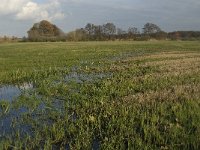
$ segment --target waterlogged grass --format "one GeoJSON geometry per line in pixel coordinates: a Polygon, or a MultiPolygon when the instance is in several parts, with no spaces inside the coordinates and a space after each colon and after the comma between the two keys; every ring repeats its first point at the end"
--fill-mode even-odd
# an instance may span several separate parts
{"type": "Polygon", "coordinates": [[[36,43],[6,44],[0,45],[0,68],[0,75],[1,89],[7,83],[13,85],[17,84],[21,86],[29,82],[29,88],[24,88],[21,92],[20,96],[12,100],[0,100],[0,149],[109,149],[200,149],[200,46],[199,42],[168,42],[96,42],[74,43],[36,43]]]}

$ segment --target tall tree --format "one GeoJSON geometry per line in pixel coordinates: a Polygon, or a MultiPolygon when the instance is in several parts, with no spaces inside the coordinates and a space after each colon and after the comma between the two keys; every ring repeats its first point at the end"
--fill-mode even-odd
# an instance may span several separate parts
{"type": "Polygon", "coordinates": [[[103,29],[104,35],[108,37],[110,40],[113,34],[114,35],[116,32],[116,26],[112,23],[107,23],[103,25],[103,29]]]}
{"type": "Polygon", "coordinates": [[[95,28],[95,40],[103,40],[103,27],[100,25],[96,25],[95,28]]]}
{"type": "Polygon", "coordinates": [[[148,35],[153,34],[159,32],[161,32],[161,30],[159,26],[155,24],[151,23],[146,23],[143,28],[143,33],[148,35]]]}
{"type": "Polygon", "coordinates": [[[60,40],[64,41],[66,37],[64,36],[66,36],[64,32],[55,25],[54,25],[49,22],[45,20],[42,21],[38,23],[35,23],[32,28],[28,31],[28,39],[31,41],[62,41],[60,40]]]}
{"type": "Polygon", "coordinates": [[[140,33],[141,32],[137,29],[139,28],[133,27],[129,27],[128,30],[128,37],[131,38],[136,38],[136,35],[137,37],[140,33]]]}
{"type": "Polygon", "coordinates": [[[117,38],[120,40],[125,39],[127,34],[127,32],[120,28],[117,28],[117,38]]]}
{"type": "Polygon", "coordinates": [[[88,23],[85,27],[85,29],[88,35],[93,35],[94,33],[95,25],[90,23],[88,23]]]}
{"type": "Polygon", "coordinates": [[[128,30],[129,35],[130,34],[135,34],[133,35],[137,34],[140,34],[140,30],[139,32],[138,28],[134,27],[129,27],[128,30]]]}

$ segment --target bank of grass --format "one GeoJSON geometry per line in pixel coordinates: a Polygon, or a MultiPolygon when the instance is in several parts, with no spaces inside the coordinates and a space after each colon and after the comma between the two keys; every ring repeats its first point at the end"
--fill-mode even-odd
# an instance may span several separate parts
{"type": "Polygon", "coordinates": [[[10,114],[8,110],[17,110],[22,107],[28,110],[16,118],[12,118],[13,121],[12,126],[14,130],[12,134],[8,134],[0,139],[1,143],[2,149],[64,149],[68,148],[73,149],[200,149],[200,143],[200,44],[197,42],[174,42],[168,41],[159,42],[155,41],[153,42],[96,42],[74,43],[51,43],[5,44],[0,46],[0,58],[4,60],[0,66],[1,83],[34,82],[35,90],[31,93],[22,95],[17,100],[10,103],[3,101],[0,105],[0,117],[5,117],[10,114]],[[66,81],[66,75],[73,73],[78,77],[71,81],[66,81]],[[27,126],[22,130],[29,130],[25,133],[19,130],[18,126],[27,126]],[[106,75],[101,78],[94,77],[102,74],[106,75]],[[85,76],[81,80],[79,76],[85,76]]]}

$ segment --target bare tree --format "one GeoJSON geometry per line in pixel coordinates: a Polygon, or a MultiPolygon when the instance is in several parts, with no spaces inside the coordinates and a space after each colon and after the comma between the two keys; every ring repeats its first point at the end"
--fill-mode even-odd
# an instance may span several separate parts
{"type": "Polygon", "coordinates": [[[103,25],[103,29],[104,35],[108,37],[108,39],[111,39],[112,35],[114,35],[116,32],[116,26],[112,23],[107,23],[103,25]]]}
{"type": "Polygon", "coordinates": [[[94,35],[95,25],[90,23],[89,23],[85,26],[85,30],[89,36],[94,35]]]}
{"type": "Polygon", "coordinates": [[[151,23],[147,23],[144,25],[143,32],[143,33],[148,35],[153,34],[159,32],[161,32],[161,30],[159,26],[155,24],[151,23]]]}
{"type": "Polygon", "coordinates": [[[117,28],[117,36],[119,40],[126,39],[127,37],[127,31],[124,30],[120,28],[117,28]]]}
{"type": "Polygon", "coordinates": [[[140,33],[141,32],[137,29],[139,28],[133,27],[129,27],[128,32],[128,37],[132,39],[137,37],[140,33]]]}

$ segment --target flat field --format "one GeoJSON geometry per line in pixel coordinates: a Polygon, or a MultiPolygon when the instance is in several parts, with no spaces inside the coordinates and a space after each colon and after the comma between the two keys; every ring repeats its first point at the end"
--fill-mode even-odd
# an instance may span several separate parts
{"type": "Polygon", "coordinates": [[[124,42],[113,42],[39,43],[16,43],[0,44],[0,149],[44,149],[48,150],[53,149],[135,149],[200,149],[200,41],[174,41],[124,42]]]}

